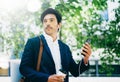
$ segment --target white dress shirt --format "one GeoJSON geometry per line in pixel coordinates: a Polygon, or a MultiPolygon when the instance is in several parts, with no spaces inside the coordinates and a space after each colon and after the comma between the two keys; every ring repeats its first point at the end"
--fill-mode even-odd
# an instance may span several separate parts
{"type": "Polygon", "coordinates": [[[54,61],[56,70],[56,74],[59,73],[59,69],[61,69],[61,62],[60,51],[58,41],[58,37],[53,43],[53,38],[45,33],[43,33],[44,36],[47,42],[48,46],[49,47],[54,61]]]}

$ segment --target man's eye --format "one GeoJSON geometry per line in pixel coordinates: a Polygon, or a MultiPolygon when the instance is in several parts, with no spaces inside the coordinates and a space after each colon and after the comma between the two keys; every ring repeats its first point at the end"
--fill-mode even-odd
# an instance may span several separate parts
{"type": "Polygon", "coordinates": [[[53,22],[53,19],[49,20],[52,22],[53,22]]]}

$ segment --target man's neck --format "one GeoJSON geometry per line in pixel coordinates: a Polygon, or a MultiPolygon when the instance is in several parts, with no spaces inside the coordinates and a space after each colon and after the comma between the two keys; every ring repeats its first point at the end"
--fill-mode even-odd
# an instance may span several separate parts
{"type": "Polygon", "coordinates": [[[53,38],[53,42],[57,39],[57,35],[53,35],[55,36],[50,36],[53,38]]]}
{"type": "Polygon", "coordinates": [[[45,32],[46,35],[51,37],[53,41],[54,42],[57,38],[57,34],[51,35],[50,35],[46,33],[45,32]]]}

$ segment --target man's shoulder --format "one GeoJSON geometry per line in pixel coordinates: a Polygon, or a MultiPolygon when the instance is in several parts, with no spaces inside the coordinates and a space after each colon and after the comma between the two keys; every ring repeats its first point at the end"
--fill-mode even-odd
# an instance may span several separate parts
{"type": "Polygon", "coordinates": [[[38,36],[35,36],[28,39],[30,40],[34,41],[32,40],[37,40],[38,38],[38,36]]]}
{"type": "Polygon", "coordinates": [[[35,36],[30,38],[29,37],[28,41],[33,42],[39,42],[40,38],[40,36],[35,36]]]}
{"type": "Polygon", "coordinates": [[[68,45],[62,41],[60,40],[58,40],[59,44],[60,44],[65,47],[68,47],[68,45]]]}

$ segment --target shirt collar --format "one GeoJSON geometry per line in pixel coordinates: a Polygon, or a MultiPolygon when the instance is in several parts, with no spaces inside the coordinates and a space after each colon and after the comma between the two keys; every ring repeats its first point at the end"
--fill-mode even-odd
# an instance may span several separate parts
{"type": "Polygon", "coordinates": [[[43,33],[43,34],[46,40],[49,42],[58,43],[58,36],[54,42],[53,42],[53,38],[44,32],[43,33]]]}

